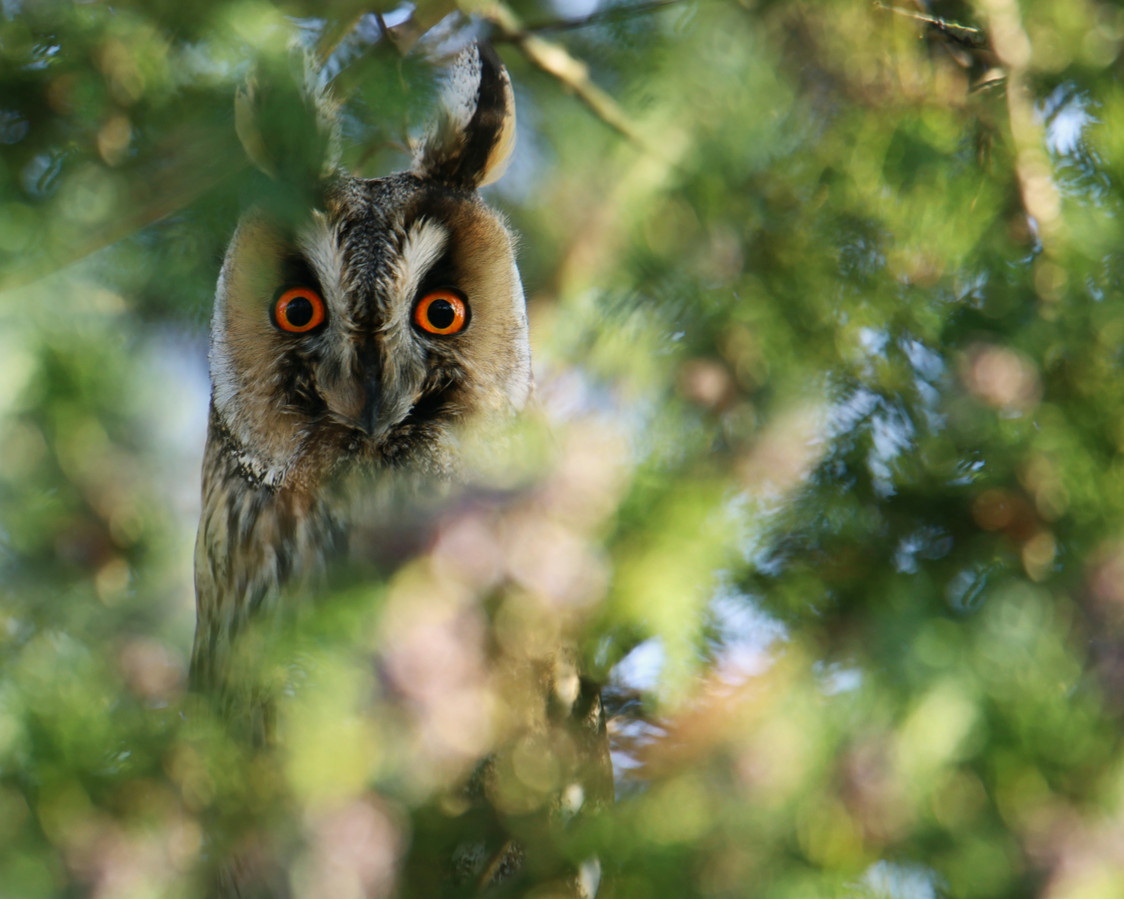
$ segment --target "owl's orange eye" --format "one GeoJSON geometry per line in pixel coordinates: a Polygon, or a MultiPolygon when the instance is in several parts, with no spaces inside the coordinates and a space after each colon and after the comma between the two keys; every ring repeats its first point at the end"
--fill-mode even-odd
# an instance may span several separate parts
{"type": "Polygon", "coordinates": [[[275,300],[272,311],[272,322],[281,330],[291,333],[306,333],[320,325],[325,320],[325,306],[323,300],[316,291],[306,287],[290,287],[282,289],[275,300]]]}
{"type": "Polygon", "coordinates": [[[468,307],[462,293],[448,289],[440,289],[429,293],[420,300],[414,311],[414,323],[425,332],[441,336],[456,334],[465,328],[468,318],[468,307]]]}

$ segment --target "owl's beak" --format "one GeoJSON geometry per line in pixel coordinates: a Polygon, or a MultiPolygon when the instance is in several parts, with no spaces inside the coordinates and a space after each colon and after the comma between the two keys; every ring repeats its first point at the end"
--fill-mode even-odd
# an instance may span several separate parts
{"type": "Polygon", "coordinates": [[[364,404],[357,423],[368,437],[374,436],[379,429],[379,417],[382,393],[381,382],[377,375],[373,375],[366,381],[365,388],[364,404]]]}
{"type": "Polygon", "coordinates": [[[398,415],[398,406],[393,395],[388,397],[380,373],[372,371],[373,366],[361,374],[341,379],[321,392],[334,420],[338,423],[361,433],[370,440],[379,441],[409,410],[409,405],[398,415]]]}

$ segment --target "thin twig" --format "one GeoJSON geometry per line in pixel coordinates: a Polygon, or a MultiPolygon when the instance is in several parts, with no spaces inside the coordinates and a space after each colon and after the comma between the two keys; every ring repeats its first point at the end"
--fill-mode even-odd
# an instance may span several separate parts
{"type": "Polygon", "coordinates": [[[994,41],[994,49],[1007,74],[1006,97],[1009,123],[1016,152],[1015,169],[1026,215],[1034,222],[1038,238],[1046,255],[1056,255],[1066,238],[1059,193],[1053,179],[1052,166],[1046,148],[1044,130],[1036,109],[1030,83],[1030,70],[1033,48],[1022,22],[1018,7],[1000,0],[983,0],[981,5],[994,41]]]}
{"type": "Polygon", "coordinates": [[[556,45],[548,43],[531,34],[514,42],[535,66],[559,80],[590,108],[593,113],[605,123],[633,142],[647,149],[651,148],[627,115],[610,95],[595,84],[590,77],[587,65],[556,45]]]}
{"type": "Polygon", "coordinates": [[[594,83],[590,77],[588,66],[560,46],[529,32],[520,25],[513,11],[505,3],[497,2],[489,6],[488,19],[498,29],[492,40],[510,42],[520,49],[532,64],[561,82],[589,107],[592,112],[606,124],[646,151],[660,156],[659,150],[643,135],[613,98],[594,83]]]}
{"type": "Polygon", "coordinates": [[[879,9],[923,23],[933,28],[957,43],[970,48],[975,49],[987,46],[987,38],[983,31],[977,28],[950,22],[944,19],[886,4],[879,0],[875,0],[874,6],[879,9]]]}

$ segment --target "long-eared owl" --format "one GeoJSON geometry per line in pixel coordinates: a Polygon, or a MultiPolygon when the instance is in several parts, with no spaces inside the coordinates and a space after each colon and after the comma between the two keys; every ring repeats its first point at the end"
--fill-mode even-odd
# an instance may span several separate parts
{"type": "MultiPolygon", "coordinates": [[[[436,122],[418,144],[410,171],[374,179],[355,178],[330,163],[316,180],[309,209],[294,217],[256,206],[242,216],[223,263],[215,297],[210,356],[213,390],[203,473],[203,507],[196,546],[197,626],[191,664],[192,689],[211,697],[235,730],[255,745],[271,742],[273,699],[249,669],[257,657],[244,645],[262,637],[262,623],[285,616],[291,605],[306,602],[320,580],[348,550],[356,507],[372,493],[457,479],[459,436],[467,429],[486,427],[521,410],[532,388],[525,301],[515,260],[514,241],[503,219],[484,204],[476,189],[500,177],[515,139],[513,93],[506,71],[491,49],[473,44],[458,57],[449,72],[436,122]]],[[[560,687],[547,676],[544,691],[567,696],[566,716],[581,719],[600,790],[605,793],[608,757],[598,693],[578,679],[571,664],[560,687]]],[[[455,861],[479,887],[521,865],[519,839],[492,835],[478,846],[470,842],[455,861]]],[[[474,779],[481,784],[491,776],[486,759],[474,779]]],[[[589,866],[577,893],[591,894],[589,866]]],[[[253,157],[253,133],[242,140],[253,157]]],[[[244,894],[236,882],[228,894],[244,894]]]]}
{"type": "Polygon", "coordinates": [[[231,645],[251,618],[269,609],[289,581],[314,577],[345,547],[355,475],[449,478],[456,468],[455,437],[459,428],[521,409],[531,389],[531,375],[525,304],[511,236],[502,219],[482,202],[476,189],[501,175],[513,145],[514,113],[511,83],[495,56],[474,46],[460,56],[449,78],[441,119],[420,145],[411,171],[369,180],[331,171],[321,185],[323,205],[294,226],[254,209],[244,216],[225,256],[216,293],[210,356],[213,391],[203,475],[203,510],[196,547],[197,630],[192,660],[192,684],[206,692],[224,689],[231,645]]]}

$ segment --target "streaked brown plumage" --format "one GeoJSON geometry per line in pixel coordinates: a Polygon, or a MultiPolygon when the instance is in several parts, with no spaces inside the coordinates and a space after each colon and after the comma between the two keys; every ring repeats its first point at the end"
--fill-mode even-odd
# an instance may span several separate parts
{"type": "MultiPolygon", "coordinates": [[[[346,553],[359,513],[393,515],[420,486],[456,481],[459,437],[466,428],[486,428],[520,410],[532,389],[527,323],[512,237],[502,219],[482,202],[476,188],[499,177],[511,152],[514,132],[513,94],[505,70],[491,51],[471,46],[452,67],[438,120],[418,149],[411,171],[371,180],[354,178],[327,162],[323,180],[311,188],[316,205],[295,221],[258,208],[245,214],[228,249],[217,286],[211,343],[212,401],[203,475],[203,509],[196,546],[197,627],[191,665],[192,687],[215,700],[233,731],[256,745],[270,744],[273,696],[259,680],[250,633],[260,636],[312,596],[334,562],[346,553]]],[[[591,771],[584,796],[603,801],[612,788],[599,694],[568,662],[541,673],[530,729],[545,734],[557,726],[576,733],[573,768],[591,771]]],[[[518,834],[496,846],[489,835],[450,863],[462,879],[487,886],[520,867],[518,834]]],[[[467,790],[486,805],[489,782],[503,759],[502,751],[481,766],[467,790]]],[[[260,157],[266,143],[255,138],[252,123],[241,112],[238,127],[252,157],[263,169],[283,169],[260,157]]],[[[232,896],[251,889],[231,863],[219,892],[232,896]]]]}

